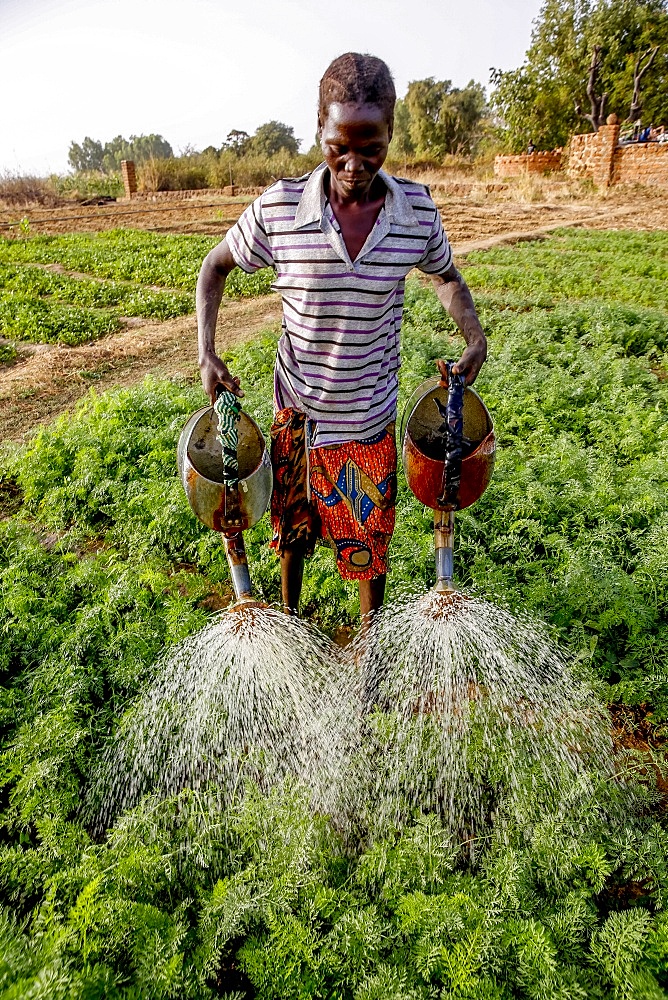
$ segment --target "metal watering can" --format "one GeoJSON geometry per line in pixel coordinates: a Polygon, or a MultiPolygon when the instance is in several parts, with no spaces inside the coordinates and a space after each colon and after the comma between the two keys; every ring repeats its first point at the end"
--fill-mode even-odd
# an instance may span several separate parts
{"type": "Polygon", "coordinates": [[[222,447],[217,437],[218,419],[213,407],[209,406],[199,410],[190,417],[182,430],[177,447],[177,461],[179,473],[188,501],[194,513],[206,526],[222,534],[237,602],[253,600],[251,583],[242,533],[260,520],[267,508],[272,492],[272,469],[264,438],[257,424],[249,415],[241,411],[238,418],[238,485],[232,486],[225,484],[222,447]]]}
{"type": "Polygon", "coordinates": [[[465,384],[464,378],[452,372],[453,362],[449,362],[447,384],[437,376],[426,380],[415,390],[404,409],[400,424],[400,439],[402,446],[402,459],[408,485],[418,500],[434,510],[434,522],[437,581],[435,591],[446,594],[456,593],[453,584],[454,513],[471,505],[482,496],[491,479],[495,455],[495,438],[491,416],[478,394],[465,384]]]}

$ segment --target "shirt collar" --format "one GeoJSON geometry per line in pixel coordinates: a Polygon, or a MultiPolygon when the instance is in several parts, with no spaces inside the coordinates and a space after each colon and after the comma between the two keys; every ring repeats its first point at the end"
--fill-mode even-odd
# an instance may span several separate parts
{"type": "MultiPolygon", "coordinates": [[[[297,229],[316,222],[321,222],[326,201],[323,182],[327,167],[327,163],[322,163],[308,177],[297,208],[294,224],[297,229]]],[[[400,226],[414,227],[419,225],[419,221],[400,184],[390,175],[380,169],[379,174],[386,186],[385,212],[390,222],[400,226]]]]}

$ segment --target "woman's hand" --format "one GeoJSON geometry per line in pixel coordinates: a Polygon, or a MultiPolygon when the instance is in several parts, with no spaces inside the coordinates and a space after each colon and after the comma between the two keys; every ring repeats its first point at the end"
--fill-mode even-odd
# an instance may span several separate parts
{"type": "Polygon", "coordinates": [[[203,387],[212,404],[215,404],[217,388],[220,384],[240,398],[244,397],[244,393],[240,387],[240,379],[232,375],[226,365],[214,352],[209,350],[204,352],[200,356],[199,366],[203,387]]]}
{"type": "MultiPolygon", "coordinates": [[[[465,376],[465,385],[472,385],[478,375],[487,355],[487,343],[485,338],[468,344],[460,358],[453,367],[453,373],[465,376]]],[[[445,361],[438,359],[437,366],[442,380],[447,383],[447,370],[445,361]]]]}

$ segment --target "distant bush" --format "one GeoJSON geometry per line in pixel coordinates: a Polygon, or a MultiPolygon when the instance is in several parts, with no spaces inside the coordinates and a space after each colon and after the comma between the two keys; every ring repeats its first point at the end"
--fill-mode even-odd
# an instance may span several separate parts
{"type": "Polygon", "coordinates": [[[0,202],[13,207],[23,207],[36,204],[48,206],[56,205],[59,200],[58,193],[50,180],[33,176],[20,176],[16,174],[5,173],[0,175],[0,202]]]}
{"type": "Polygon", "coordinates": [[[66,175],[51,174],[49,182],[57,193],[64,197],[82,199],[98,197],[122,197],[124,193],[123,181],[119,173],[103,173],[99,171],[87,171],[66,175]]]}
{"type": "MultiPolygon", "coordinates": [[[[293,155],[284,150],[271,156],[248,153],[239,156],[233,149],[216,150],[212,146],[203,152],[162,159],[151,159],[137,165],[138,190],[143,192],[193,190],[225,187],[232,184],[240,188],[265,187],[282,177],[298,177],[314,169],[323,159],[320,147],[314,146],[305,153],[293,155]]],[[[117,172],[108,173],[92,170],[63,175],[52,174],[47,178],[0,175],[0,203],[20,207],[38,204],[50,207],[60,204],[64,199],[81,200],[98,197],[124,197],[124,189],[121,175],[117,172]]],[[[482,158],[448,155],[442,161],[437,158],[392,155],[392,150],[384,168],[388,173],[420,180],[423,175],[432,173],[461,174],[478,176],[491,170],[490,155],[482,158]]]]}
{"type": "MultiPolygon", "coordinates": [[[[136,167],[139,191],[160,191],[220,188],[233,184],[238,187],[264,187],[283,177],[298,177],[314,169],[323,159],[320,148],[314,145],[307,153],[295,155],[282,151],[269,157],[249,153],[239,156],[232,150],[217,151],[213,149],[180,157],[149,161],[136,167]]],[[[423,157],[388,157],[384,168],[388,173],[419,179],[422,174],[436,171],[472,175],[480,174],[479,162],[469,157],[449,155],[442,159],[423,157]]],[[[488,170],[489,164],[486,159],[482,165],[483,171],[488,170]]]]}
{"type": "Polygon", "coordinates": [[[267,186],[277,179],[286,176],[299,176],[311,170],[323,160],[319,149],[307,153],[294,155],[283,150],[271,156],[265,156],[249,153],[240,157],[232,150],[208,150],[202,153],[192,153],[181,157],[149,161],[137,167],[138,186],[140,191],[179,190],[219,188],[233,184],[239,187],[267,186]]]}

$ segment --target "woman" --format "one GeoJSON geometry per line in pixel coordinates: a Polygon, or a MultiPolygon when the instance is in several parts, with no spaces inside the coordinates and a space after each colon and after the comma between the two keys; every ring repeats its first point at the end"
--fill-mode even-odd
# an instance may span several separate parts
{"type": "Polygon", "coordinates": [[[333,61],[319,84],[318,133],[325,162],[304,178],[280,180],[256,200],[204,261],[197,285],[200,372],[204,388],[213,402],[219,384],[242,396],[240,384],[215,353],[215,324],[226,277],[236,265],[249,272],[271,265],[278,273],[274,286],[283,298],[283,331],[278,347],[275,374],[276,419],[271,431],[274,486],[271,505],[273,542],[281,561],[282,594],[285,610],[297,611],[305,559],[321,536],[332,545],[341,577],[358,580],[362,618],[381,607],[385,590],[388,545],[394,528],[397,456],[394,435],[404,279],[414,266],[431,275],[439,300],[461,329],[467,346],[455,369],[472,384],[486,356],[486,342],[467,286],[452,263],[452,253],[437,210],[425,186],[388,176],[382,170],[392,135],[396,92],[387,64],[372,56],[348,53],[333,61]]]}

